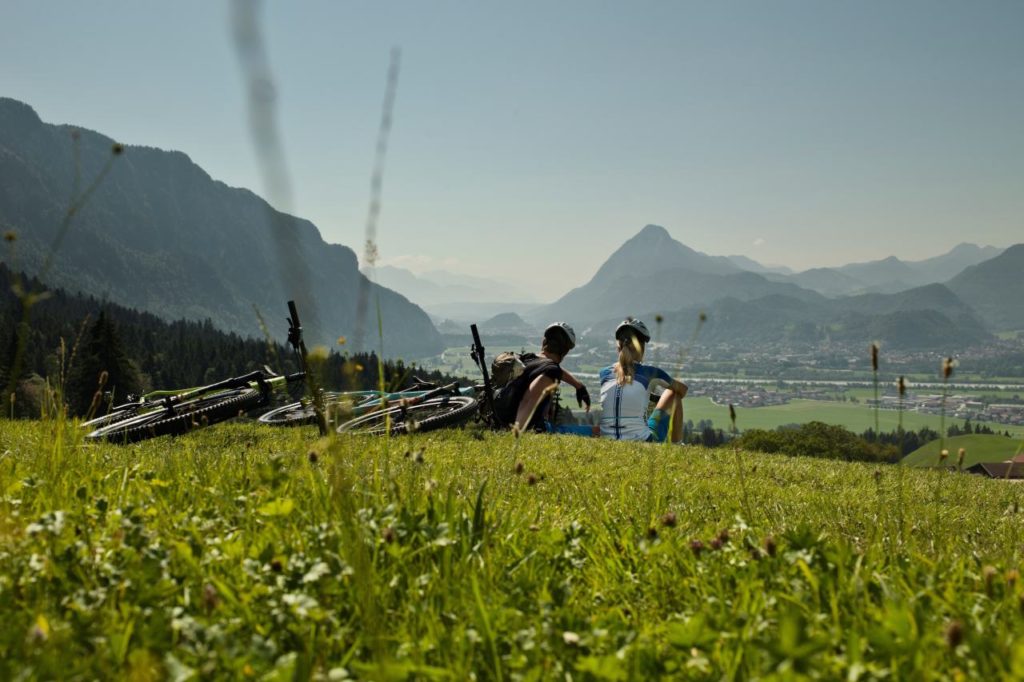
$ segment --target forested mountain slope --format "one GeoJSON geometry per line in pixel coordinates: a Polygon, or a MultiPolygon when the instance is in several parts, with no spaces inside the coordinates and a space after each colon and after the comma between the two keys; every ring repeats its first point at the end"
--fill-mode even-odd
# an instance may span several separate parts
{"type": "MultiPolygon", "coordinates": [[[[384,353],[389,356],[422,357],[440,351],[440,336],[425,313],[396,292],[366,282],[351,248],[325,243],[313,223],[277,212],[254,193],[217,182],[183,153],[127,145],[72,222],[46,282],[154,313],[165,319],[211,320],[218,328],[251,337],[261,334],[255,308],[261,311],[275,336],[284,332],[283,317],[277,313],[288,299],[297,299],[306,312],[307,336],[312,343],[332,343],[340,336],[354,337],[359,290],[369,291],[369,329],[376,330],[376,303],[379,299],[385,334],[384,353]]],[[[111,160],[112,140],[98,133],[43,123],[28,104],[0,97],[0,229],[17,233],[15,254],[0,252],[1,257],[15,268],[38,274],[51,248],[76,186],[76,154],[80,194],[111,160]]]]}

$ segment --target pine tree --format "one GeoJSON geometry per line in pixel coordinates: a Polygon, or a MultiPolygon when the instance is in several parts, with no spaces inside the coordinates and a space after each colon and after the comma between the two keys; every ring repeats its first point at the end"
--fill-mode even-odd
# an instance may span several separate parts
{"type": "Polygon", "coordinates": [[[107,375],[103,390],[110,392],[114,404],[124,402],[129,394],[140,393],[141,385],[137,367],[125,352],[120,336],[114,324],[108,318],[105,311],[101,311],[96,321],[91,328],[84,349],[69,383],[67,399],[73,412],[83,415],[88,412],[104,371],[107,375]]]}

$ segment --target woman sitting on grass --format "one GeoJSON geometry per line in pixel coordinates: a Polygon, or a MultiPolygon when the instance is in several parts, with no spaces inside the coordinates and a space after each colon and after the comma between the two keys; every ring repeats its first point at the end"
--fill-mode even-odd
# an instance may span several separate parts
{"type": "Polygon", "coordinates": [[[671,421],[672,427],[672,443],[682,442],[683,426],[682,398],[686,395],[687,386],[673,378],[660,368],[641,364],[646,343],[650,341],[650,334],[642,321],[629,318],[617,327],[615,335],[619,362],[600,371],[602,415],[600,422],[600,432],[603,437],[626,440],[665,442],[671,421]],[[654,382],[661,383],[667,386],[648,419],[644,419],[654,382]]]}

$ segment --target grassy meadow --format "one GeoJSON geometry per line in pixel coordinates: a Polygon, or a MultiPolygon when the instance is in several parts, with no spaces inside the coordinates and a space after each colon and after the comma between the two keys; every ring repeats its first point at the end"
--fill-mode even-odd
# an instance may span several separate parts
{"type": "Polygon", "coordinates": [[[878,467],[735,451],[607,442],[579,438],[450,431],[389,439],[343,438],[320,441],[311,429],[275,430],[249,423],[219,425],[175,439],[161,438],[130,446],[84,444],[74,426],[53,422],[4,422],[0,435],[0,679],[524,680],[773,679],[1003,679],[1024,677],[1024,587],[1020,579],[1024,487],[972,476],[895,466],[878,467]]]}
{"type": "Polygon", "coordinates": [[[965,468],[981,462],[1001,462],[1010,459],[1017,454],[1022,446],[1021,439],[1008,439],[1001,436],[981,434],[948,437],[943,444],[940,440],[930,442],[909,454],[901,462],[911,466],[936,466],[939,460],[941,450],[944,446],[949,454],[945,465],[956,465],[960,448],[965,450],[963,464],[965,468]]]}
{"type": "MultiPolygon", "coordinates": [[[[796,399],[782,405],[743,409],[738,409],[742,428],[773,429],[782,425],[818,421],[842,426],[858,434],[875,426],[875,410],[865,404],[796,399]]],[[[685,418],[697,422],[703,419],[711,419],[718,428],[726,428],[729,424],[727,406],[715,405],[710,398],[692,397],[684,401],[685,418]]],[[[903,429],[916,430],[926,426],[940,431],[941,416],[905,411],[902,416],[903,429]]],[[[878,410],[879,428],[883,431],[895,431],[899,424],[899,413],[894,410],[878,410]]],[[[1008,431],[1016,437],[1024,437],[1024,427],[980,421],[976,424],[987,425],[999,432],[1008,431]]],[[[961,425],[964,421],[947,415],[945,422],[947,427],[953,424],[961,425]]]]}

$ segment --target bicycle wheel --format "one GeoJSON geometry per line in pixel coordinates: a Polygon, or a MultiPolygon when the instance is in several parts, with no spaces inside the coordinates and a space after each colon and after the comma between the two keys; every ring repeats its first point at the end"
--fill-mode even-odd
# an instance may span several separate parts
{"type": "MultiPolygon", "coordinates": [[[[304,399],[268,411],[258,417],[258,422],[264,424],[272,426],[300,426],[315,423],[316,419],[315,410],[311,401],[304,399]]],[[[346,398],[346,394],[342,393],[326,392],[324,396],[324,404],[329,416],[333,406],[337,405],[346,398]]],[[[369,397],[358,396],[366,402],[377,401],[377,397],[369,397]]],[[[351,409],[351,404],[346,409],[351,409]]]]}
{"type": "Polygon", "coordinates": [[[80,428],[86,429],[91,432],[108,424],[126,419],[136,415],[144,407],[144,403],[131,403],[113,408],[110,412],[81,423],[80,428]]]}
{"type": "Polygon", "coordinates": [[[355,433],[379,435],[387,432],[390,417],[390,430],[392,434],[428,431],[461,424],[470,419],[476,411],[478,404],[475,399],[467,396],[445,396],[406,406],[399,405],[366,414],[343,423],[337,429],[337,433],[355,433]]]}
{"type": "Polygon", "coordinates": [[[212,395],[197,398],[173,405],[170,409],[163,405],[157,404],[146,410],[100,427],[87,435],[86,439],[125,443],[135,442],[162,435],[177,435],[195,428],[223,421],[258,406],[265,397],[259,390],[247,387],[218,392],[212,395]]]}

